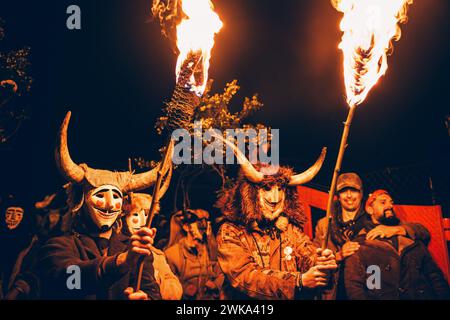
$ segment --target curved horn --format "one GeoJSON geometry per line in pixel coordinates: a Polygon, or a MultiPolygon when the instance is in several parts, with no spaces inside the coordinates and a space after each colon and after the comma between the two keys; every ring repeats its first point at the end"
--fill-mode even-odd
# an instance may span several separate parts
{"type": "Polygon", "coordinates": [[[213,132],[212,135],[228,145],[233,151],[239,163],[244,174],[248,180],[254,183],[260,183],[264,178],[264,174],[255,169],[255,168],[243,153],[239,149],[239,148],[229,141],[221,136],[213,132]]]}
{"type": "Polygon", "coordinates": [[[173,170],[172,169],[172,165],[171,167],[170,165],[169,170],[163,185],[161,186],[159,198],[158,200],[162,199],[165,194],[167,191],[170,185],[173,170]]]}
{"type": "Polygon", "coordinates": [[[134,191],[138,191],[149,187],[154,184],[157,178],[157,173],[159,169],[159,163],[155,168],[147,172],[142,173],[138,174],[133,174],[130,182],[123,188],[123,192],[127,193],[128,192],[134,191]]]}
{"type": "MultiPolygon", "coordinates": [[[[151,186],[156,182],[157,178],[157,174],[160,168],[161,164],[160,162],[155,168],[147,172],[138,174],[133,174],[131,180],[123,189],[124,192],[136,191],[141,190],[147,188],[151,186]]],[[[167,150],[168,154],[166,158],[169,160],[164,164],[164,168],[162,170],[162,174],[165,175],[172,166],[172,158],[174,146],[173,140],[169,145],[167,150]]]]}
{"type": "Polygon", "coordinates": [[[295,175],[291,176],[289,183],[289,186],[295,186],[304,184],[312,180],[317,174],[320,170],[325,159],[327,149],[328,148],[324,147],[319,157],[313,166],[312,166],[308,169],[302,173],[295,175]]]}
{"type": "Polygon", "coordinates": [[[64,177],[68,180],[76,183],[80,183],[83,181],[85,173],[83,169],[78,165],[72,161],[69,151],[67,141],[67,135],[68,127],[71,115],[70,110],[66,115],[60,129],[57,145],[55,152],[55,157],[57,166],[64,177]]]}

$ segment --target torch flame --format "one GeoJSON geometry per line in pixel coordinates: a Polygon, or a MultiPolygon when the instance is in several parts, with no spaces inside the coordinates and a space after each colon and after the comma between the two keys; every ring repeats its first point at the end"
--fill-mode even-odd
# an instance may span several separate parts
{"type": "Polygon", "coordinates": [[[200,96],[203,94],[207,83],[209,64],[212,49],[214,45],[214,35],[219,32],[223,25],[218,15],[214,11],[214,7],[210,0],[182,0],[182,9],[185,15],[181,22],[177,27],[177,46],[180,52],[178,57],[176,69],[177,81],[180,74],[182,65],[187,58],[189,54],[194,54],[199,56],[202,71],[199,76],[198,74],[193,74],[190,79],[191,90],[200,96]]]}
{"type": "Polygon", "coordinates": [[[371,89],[386,72],[388,67],[387,60],[387,54],[391,46],[391,39],[399,41],[401,34],[399,23],[406,22],[408,5],[412,4],[413,0],[332,0],[333,5],[338,11],[343,12],[344,16],[340,24],[340,28],[344,33],[339,48],[343,51],[344,69],[344,75],[348,106],[353,107],[363,102],[371,89]]]}

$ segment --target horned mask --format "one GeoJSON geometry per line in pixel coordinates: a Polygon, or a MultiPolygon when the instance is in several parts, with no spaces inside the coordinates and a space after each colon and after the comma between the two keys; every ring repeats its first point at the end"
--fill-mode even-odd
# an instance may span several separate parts
{"type": "MultiPolygon", "coordinates": [[[[82,187],[83,200],[81,201],[84,210],[90,217],[93,223],[102,231],[106,231],[110,229],[116,221],[117,217],[121,214],[123,198],[125,193],[131,192],[148,188],[154,184],[157,178],[157,173],[159,169],[159,165],[155,168],[147,172],[138,174],[134,174],[130,172],[116,172],[105,170],[92,169],[85,164],[76,164],[72,159],[69,152],[67,137],[68,127],[71,115],[70,110],[66,115],[60,129],[58,143],[55,152],[56,162],[60,172],[66,179],[74,184],[82,187]]],[[[168,163],[167,168],[163,168],[163,172],[166,173],[172,163],[168,163]]]]}
{"type": "MultiPolygon", "coordinates": [[[[124,202],[123,209],[124,219],[126,230],[130,235],[134,233],[146,224],[147,220],[150,210],[152,200],[152,196],[147,194],[141,193],[135,193],[131,192],[125,197],[124,202]]],[[[170,169],[165,181],[160,190],[159,196],[160,200],[164,195],[168,189],[170,182],[172,174],[172,170],[170,169]]],[[[156,212],[160,212],[159,201],[156,201],[156,212]]]]}
{"type": "Polygon", "coordinates": [[[299,201],[297,191],[295,187],[309,182],[317,175],[321,168],[326,155],[326,148],[323,148],[321,154],[316,162],[307,170],[296,175],[291,168],[286,167],[268,168],[268,166],[260,163],[253,165],[236,145],[220,136],[215,136],[232,149],[241,167],[239,175],[235,184],[229,189],[224,191],[222,195],[217,202],[215,206],[222,210],[224,216],[232,220],[238,220],[246,224],[253,222],[260,222],[264,220],[269,222],[273,221],[279,223],[282,219],[277,218],[286,217],[290,220],[302,225],[306,220],[303,214],[303,210],[299,201]],[[271,171],[270,175],[264,174],[271,171]]]}

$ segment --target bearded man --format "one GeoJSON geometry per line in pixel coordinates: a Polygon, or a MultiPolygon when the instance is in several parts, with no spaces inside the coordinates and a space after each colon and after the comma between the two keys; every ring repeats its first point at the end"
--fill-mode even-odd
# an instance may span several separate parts
{"type": "Polygon", "coordinates": [[[170,238],[165,253],[170,266],[173,271],[178,277],[183,287],[183,300],[218,300],[224,277],[217,262],[217,247],[209,219],[209,214],[206,210],[200,209],[186,209],[175,214],[171,217],[170,228],[170,238]]]}
{"type": "Polygon", "coordinates": [[[386,190],[377,190],[370,195],[366,203],[365,208],[370,218],[367,224],[355,239],[360,245],[359,250],[347,259],[344,274],[346,291],[350,299],[365,300],[411,300],[450,299],[450,291],[448,283],[442,272],[432,258],[424,243],[420,241],[415,241],[403,235],[394,234],[388,237],[370,239],[366,239],[367,232],[377,226],[383,225],[392,226],[399,226],[400,222],[395,213],[392,198],[386,190]],[[377,281],[371,281],[367,278],[373,275],[373,270],[378,270],[377,281]],[[372,267],[371,272],[368,272],[368,267],[372,267]]]}
{"type": "MultiPolygon", "coordinates": [[[[341,271],[344,267],[346,259],[358,251],[360,245],[354,239],[367,225],[370,218],[364,210],[362,203],[363,193],[363,184],[361,178],[355,173],[344,173],[338,177],[336,190],[338,197],[334,204],[330,229],[330,236],[326,247],[335,252],[337,262],[340,267],[338,271],[334,275],[329,287],[323,291],[322,298],[328,300],[343,300],[347,299],[344,283],[341,271]]],[[[406,236],[412,239],[416,239],[428,244],[430,237],[428,230],[420,224],[414,223],[402,223],[395,226],[381,225],[376,226],[367,233],[366,238],[370,240],[398,235],[406,236]]],[[[314,243],[320,247],[323,241],[326,236],[327,218],[325,217],[318,221],[315,232],[314,243]]]]}
{"type": "Polygon", "coordinates": [[[150,187],[156,180],[158,167],[148,172],[137,174],[126,172],[114,172],[89,168],[86,164],[79,165],[72,161],[67,144],[67,132],[70,116],[70,111],[66,116],[61,127],[59,142],[56,151],[56,159],[58,167],[65,178],[72,183],[72,189],[69,196],[71,204],[71,212],[73,216],[72,232],[67,235],[50,239],[43,245],[38,254],[37,271],[40,279],[42,299],[160,299],[161,296],[153,273],[151,247],[156,230],[143,227],[130,237],[113,231],[121,213],[124,193],[130,192],[150,187]],[[145,256],[145,265],[141,290],[135,293],[131,287],[134,282],[137,261],[141,256],[145,256]]]}
{"type": "Polygon", "coordinates": [[[303,173],[295,175],[292,169],[284,167],[274,168],[258,165],[254,167],[237,147],[226,139],[226,144],[232,149],[241,165],[241,169],[235,184],[218,199],[216,205],[222,212],[226,221],[221,226],[217,236],[219,264],[226,276],[222,297],[226,299],[279,299],[312,298],[316,288],[326,286],[328,273],[336,268],[335,258],[330,250],[321,251],[315,247],[302,228],[306,219],[297,191],[297,186],[311,181],[319,171],[325,158],[325,148],[314,165],[303,173]],[[271,172],[267,176],[262,172],[271,172]]]}
{"type": "MultiPolygon", "coordinates": [[[[152,200],[152,196],[141,193],[130,193],[125,199],[124,208],[123,206],[124,215],[122,219],[122,233],[128,236],[132,235],[139,231],[146,223],[152,200]]],[[[180,282],[176,275],[172,271],[168,263],[164,252],[158,249],[152,245],[151,249],[154,258],[153,263],[155,278],[159,286],[162,299],[167,300],[180,300],[183,294],[183,290],[180,282]]],[[[165,182],[160,191],[161,198],[169,185],[165,182]]],[[[170,177],[165,181],[170,183],[170,177]]],[[[159,208],[157,210],[159,213],[159,208]]]]}

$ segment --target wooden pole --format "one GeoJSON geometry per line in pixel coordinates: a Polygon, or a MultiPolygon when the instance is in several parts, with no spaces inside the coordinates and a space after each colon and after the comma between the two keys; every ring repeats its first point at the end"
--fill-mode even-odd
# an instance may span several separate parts
{"type": "Polygon", "coordinates": [[[351,106],[348,114],[346,122],[344,124],[344,129],[341,140],[338,156],[336,162],[328,197],[326,216],[327,218],[327,222],[325,236],[322,243],[322,250],[326,249],[328,244],[330,233],[330,226],[332,218],[332,210],[334,195],[335,197],[337,179],[339,174],[341,170],[341,166],[347,143],[350,127],[354,114],[356,106],[351,106]]]}
{"type": "MultiPolygon", "coordinates": [[[[169,161],[172,161],[171,156],[173,155],[168,151],[173,149],[174,140],[170,139],[165,150],[164,151],[163,160],[157,172],[157,179],[153,190],[152,199],[150,207],[150,212],[146,222],[146,227],[150,228],[154,217],[156,212],[157,205],[159,201],[159,195],[163,177],[164,173],[163,171],[169,161]]],[[[137,273],[135,285],[135,292],[139,291],[141,286],[142,277],[144,265],[145,256],[141,256],[138,261],[137,268],[137,273]]]]}

